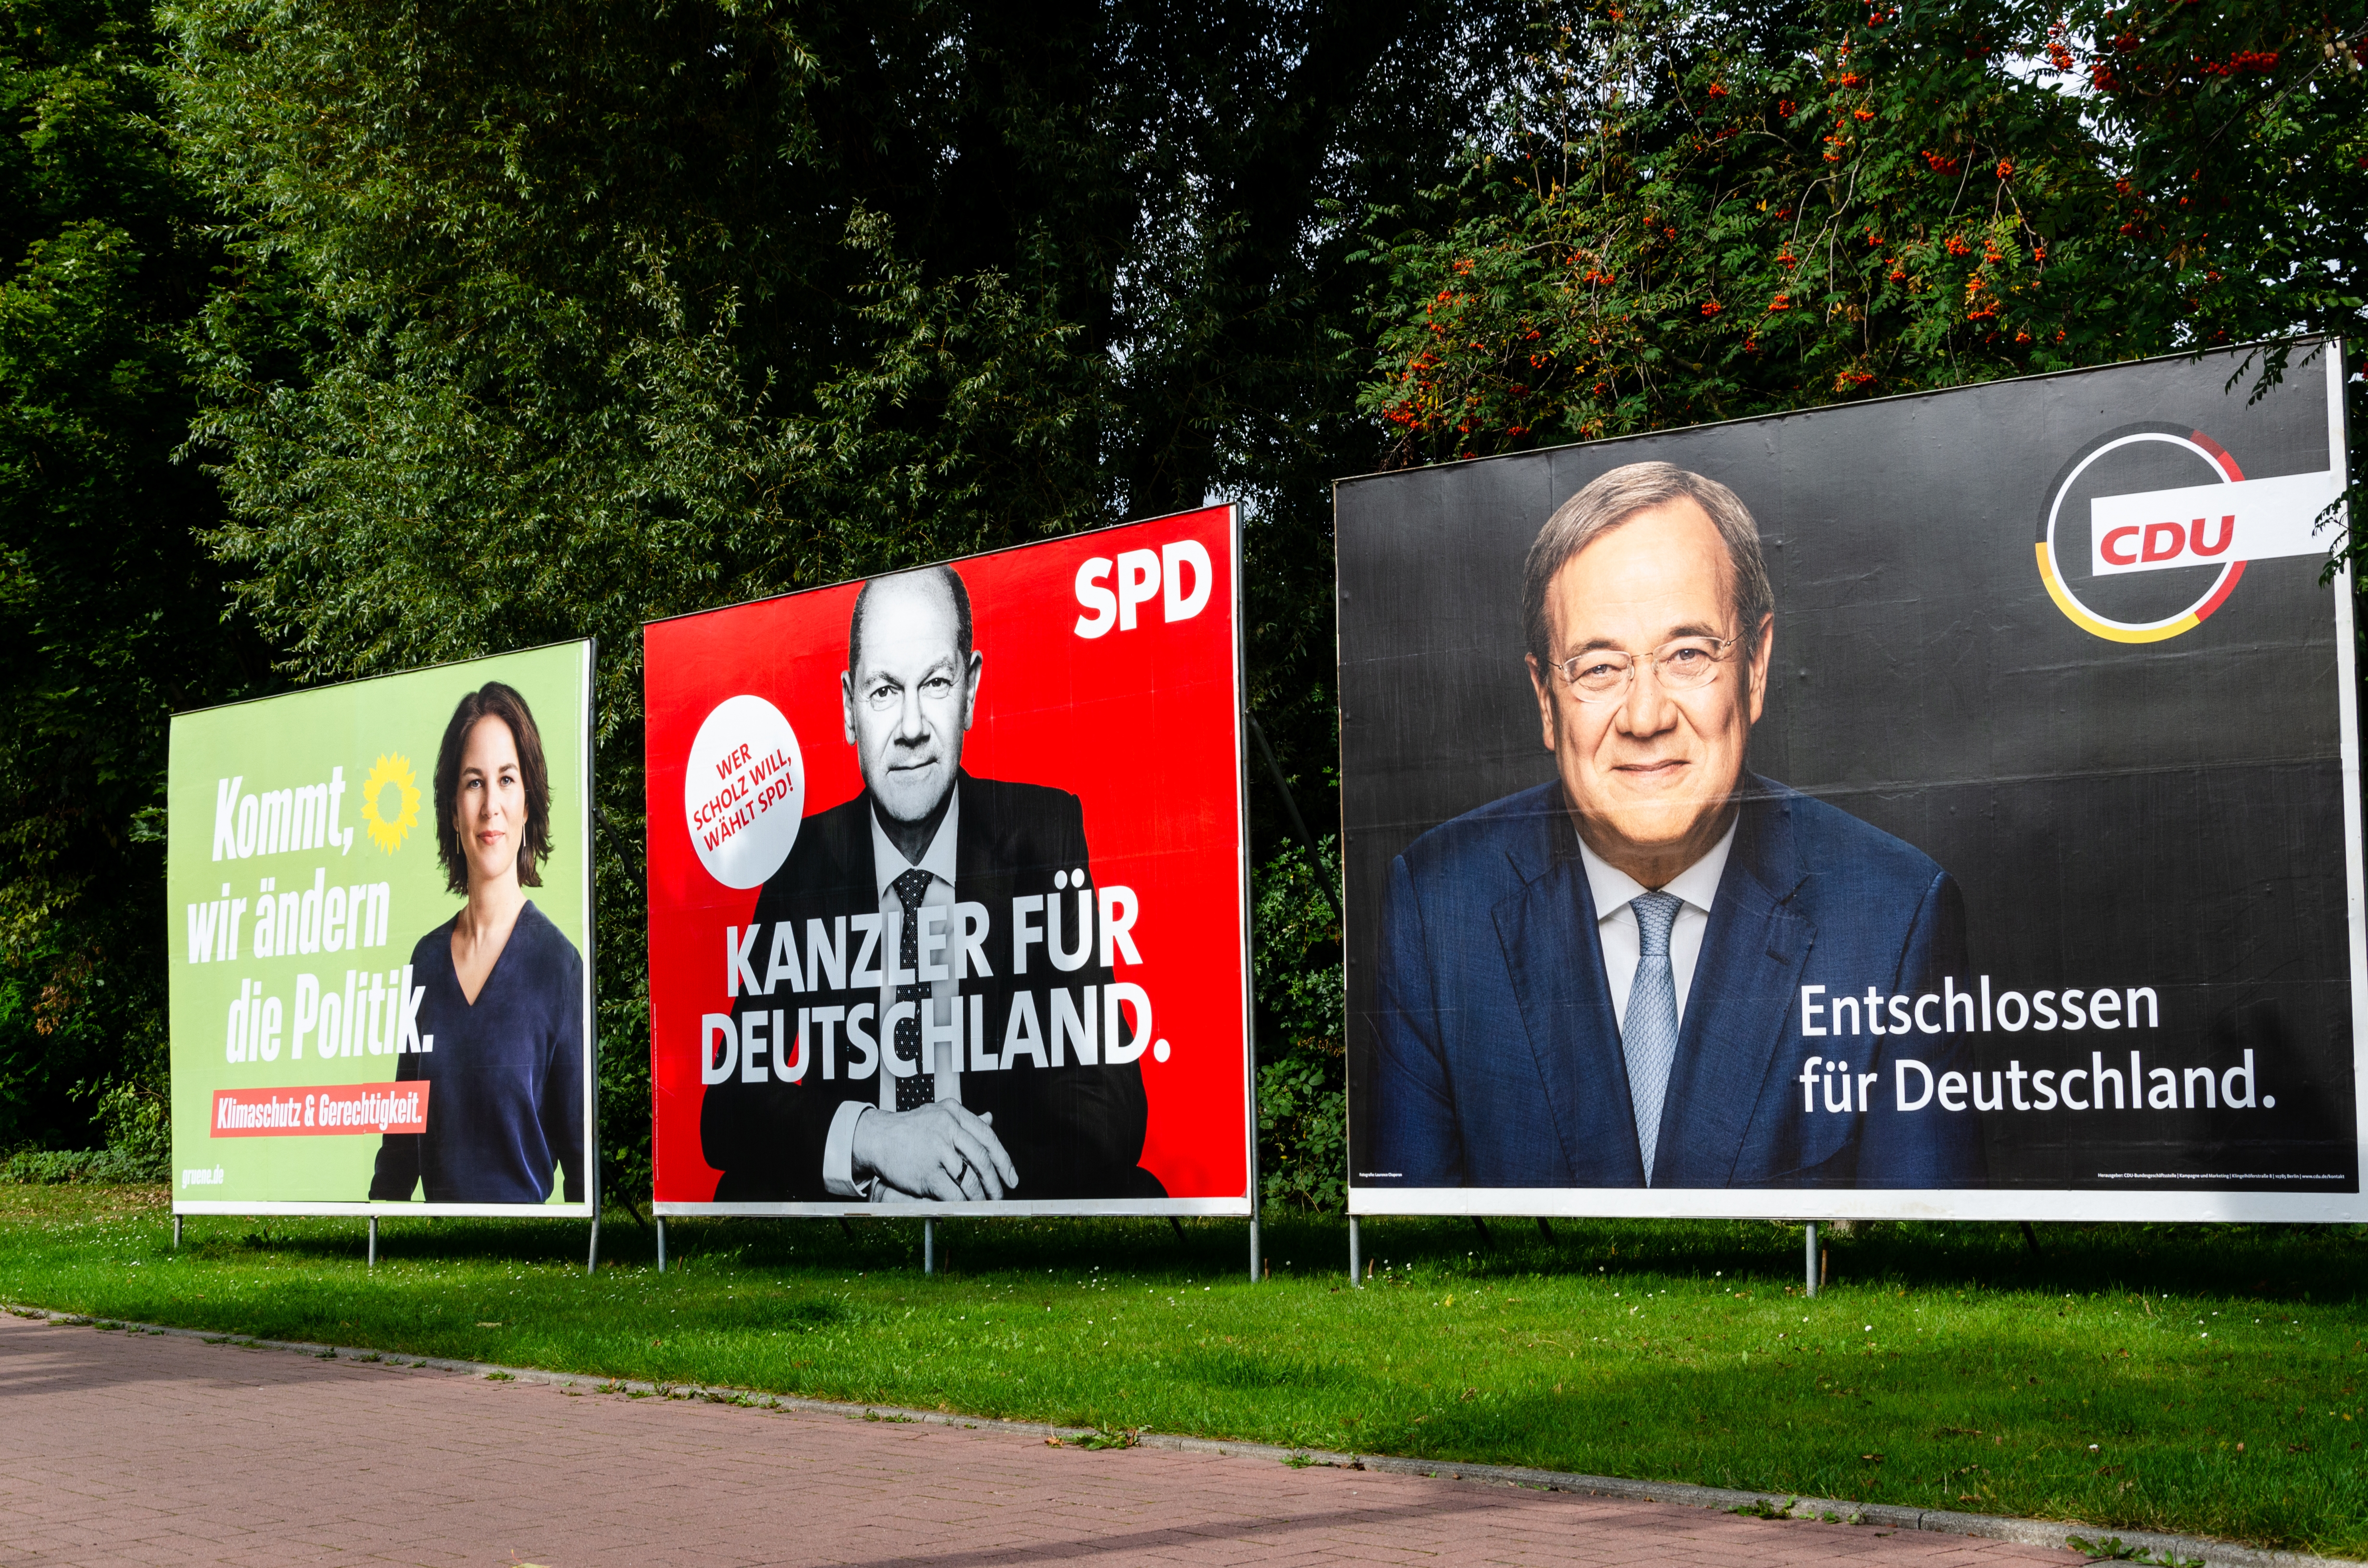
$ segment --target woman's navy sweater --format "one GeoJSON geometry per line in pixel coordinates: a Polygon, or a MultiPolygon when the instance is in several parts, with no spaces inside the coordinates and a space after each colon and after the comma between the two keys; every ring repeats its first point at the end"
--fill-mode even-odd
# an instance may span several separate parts
{"type": "Polygon", "coordinates": [[[384,1136],[369,1194],[372,1200],[408,1201],[420,1187],[427,1202],[541,1204],[552,1195],[555,1165],[564,1167],[564,1199],[582,1202],[585,1193],[583,966],[577,949],[529,901],[473,1005],[463,996],[451,956],[452,920],[422,937],[412,956],[413,982],[427,992],[416,1015],[419,1034],[433,1049],[398,1057],[395,1079],[429,1084],[425,1132],[384,1136]]]}

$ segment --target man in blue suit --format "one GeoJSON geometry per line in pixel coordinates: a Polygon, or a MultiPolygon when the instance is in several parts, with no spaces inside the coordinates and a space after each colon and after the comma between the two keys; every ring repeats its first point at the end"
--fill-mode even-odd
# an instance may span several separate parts
{"type": "Polygon", "coordinates": [[[1606,472],[1555,511],[1531,547],[1522,585],[1526,659],[1556,781],[1498,801],[1427,832],[1391,865],[1380,957],[1372,1151],[1358,1184],[1403,1187],[1945,1187],[1979,1184],[1982,1151],[1972,1115],[1941,1111],[1929,1088],[1960,1060],[1975,1018],[1964,992],[1963,898],[1948,873],[1907,844],[1745,767],[1749,730],[1762,712],[1772,641],[1772,597],[1752,516],[1726,486],[1666,463],[1637,463],[1606,472]]]}

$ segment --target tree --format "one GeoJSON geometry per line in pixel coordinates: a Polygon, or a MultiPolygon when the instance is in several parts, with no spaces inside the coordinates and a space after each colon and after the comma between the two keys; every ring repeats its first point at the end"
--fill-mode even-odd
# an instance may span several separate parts
{"type": "Polygon", "coordinates": [[[157,40],[142,6],[107,0],[21,0],[0,12],[0,243],[13,268],[0,287],[0,637],[10,654],[0,665],[0,1146],[80,1147],[99,1113],[154,1158],[160,1143],[165,1041],[162,810],[167,715],[249,688],[267,675],[256,639],[223,621],[220,573],[198,538],[221,515],[211,483],[174,460],[194,405],[177,336],[204,297],[213,259],[205,195],[177,165],[158,118],[157,40]]]}
{"type": "MultiPolygon", "coordinates": [[[[1503,127],[1473,143],[1453,225],[1377,232],[1374,255],[1391,272],[1375,297],[1383,339],[1362,403],[1397,429],[1392,462],[1420,461],[2297,334],[2359,334],[2363,287],[2363,10],[2268,3],[2035,6],[2014,0],[1867,6],[1832,0],[1716,13],[1649,3],[1573,7],[1547,28],[1503,127]]],[[[2289,353],[2272,346],[2250,362],[2258,381],[2283,375],[2289,353]]]]}
{"type": "MultiPolygon", "coordinates": [[[[2026,8],[2012,14],[2024,45],[2078,85],[2114,158],[2112,215],[2124,267],[2146,279],[2158,313],[2152,328],[2168,347],[2200,348],[2315,334],[2343,337],[2356,347],[2368,333],[2368,5],[2295,5],[2283,0],[2118,5],[2085,0],[2058,16],[2026,8]]],[[[2275,341],[2245,363],[2256,387],[2280,380],[2294,364],[2292,349],[2275,341]]],[[[2346,500],[2355,519],[2368,507],[2368,456],[2355,449],[2346,500]]],[[[2344,381],[2352,429],[2368,415],[2368,385],[2355,369],[2344,381]]],[[[2368,563],[2368,540],[2356,526],[2339,540],[2338,559],[2368,563]]]]}
{"type": "MultiPolygon", "coordinates": [[[[638,626],[646,619],[1232,495],[1250,509],[1253,694],[1318,818],[1330,804],[1329,479],[1371,466],[1371,430],[1352,408],[1363,287],[1350,256],[1366,213],[1438,183],[1518,28],[1463,6],[1297,4],[843,6],[695,3],[595,14],[576,6],[191,0],[173,11],[179,134],[236,224],[199,347],[207,399],[197,430],[232,508],[214,541],[248,614],[289,649],[286,674],[311,682],[587,633],[600,638],[602,1144],[614,1186],[630,1192],[646,1175],[638,626]]],[[[1261,841],[1279,840],[1280,813],[1260,791],[1261,841]]]]}
{"type": "Polygon", "coordinates": [[[1375,250],[1391,273],[1376,298],[1384,330],[1365,406],[1397,428],[1393,462],[1426,461],[1987,380],[2159,351],[2166,347],[2160,280],[2128,269],[2111,185],[2112,147],[2081,100],[2011,68],[1986,8],[1898,8],[1827,0],[1737,14],[1645,2],[1577,10],[1545,35],[1502,134],[1473,146],[1454,227],[1383,238],[1375,250]]]}

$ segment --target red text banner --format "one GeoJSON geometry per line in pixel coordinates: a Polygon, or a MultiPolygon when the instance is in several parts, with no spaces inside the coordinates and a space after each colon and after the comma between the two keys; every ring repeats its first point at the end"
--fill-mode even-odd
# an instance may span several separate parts
{"type": "Polygon", "coordinates": [[[217,1089],[212,1096],[211,1136],[215,1138],[356,1134],[419,1133],[425,1131],[430,1085],[425,1082],[250,1090],[217,1089]]]}

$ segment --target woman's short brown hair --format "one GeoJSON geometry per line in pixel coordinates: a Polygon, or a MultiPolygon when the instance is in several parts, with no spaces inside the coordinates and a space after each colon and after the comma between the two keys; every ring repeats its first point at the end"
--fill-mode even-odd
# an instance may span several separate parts
{"type": "Polygon", "coordinates": [[[438,850],[450,893],[467,893],[467,862],[454,822],[462,753],[474,724],[483,718],[497,718],[509,728],[518,756],[527,819],[520,835],[517,865],[519,883],[529,888],[541,885],[539,865],[551,852],[548,770],[537,727],[523,695],[506,684],[494,682],[463,696],[455,710],[440,744],[434,778],[438,850]]]}

